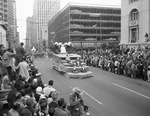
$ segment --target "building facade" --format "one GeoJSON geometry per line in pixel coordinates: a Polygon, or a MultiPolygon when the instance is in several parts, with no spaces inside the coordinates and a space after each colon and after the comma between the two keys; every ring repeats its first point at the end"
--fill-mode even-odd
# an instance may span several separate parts
{"type": "Polygon", "coordinates": [[[6,30],[7,30],[5,26],[3,25],[1,25],[0,28],[0,44],[3,44],[6,48],[8,46],[6,40],[6,30]]]}
{"type": "Polygon", "coordinates": [[[39,42],[41,45],[42,41],[43,40],[48,40],[48,37],[46,32],[48,32],[48,26],[47,24],[50,19],[55,15],[57,14],[60,9],[60,0],[34,0],[33,11],[34,25],[35,23],[34,28],[34,34],[36,38],[35,38],[38,44],[39,42]]]}
{"type": "Polygon", "coordinates": [[[48,25],[49,45],[51,44],[52,40],[50,39],[55,39],[52,41],[56,42],[61,42],[63,43],[71,41],[75,47],[81,47],[81,43],[83,47],[87,48],[92,47],[97,47],[104,42],[110,43],[114,42],[118,43],[119,42],[119,38],[113,33],[117,32],[116,33],[120,32],[121,26],[121,9],[119,8],[112,7],[89,5],[85,4],[87,5],[74,4],[70,3],[62,10],[52,19],[49,21],[48,25]],[[55,32],[55,36],[51,36],[52,31],[54,34],[55,32]]]}
{"type": "Polygon", "coordinates": [[[30,51],[33,46],[34,46],[35,42],[33,38],[34,38],[33,33],[33,28],[34,24],[32,23],[33,21],[33,17],[28,17],[26,20],[26,45],[25,43],[26,47],[25,45],[27,51],[30,51]]]}
{"type": "Polygon", "coordinates": [[[122,0],[121,3],[121,40],[120,44],[123,45],[125,45],[123,44],[131,46],[144,45],[149,44],[150,26],[150,0],[122,0]]]}
{"type": "Polygon", "coordinates": [[[7,27],[6,34],[6,40],[8,44],[7,48],[8,47],[12,47],[12,46],[14,43],[15,36],[14,33],[14,28],[16,28],[14,24],[14,13],[15,11],[16,13],[16,9],[14,12],[14,7],[15,0],[1,0],[0,3],[0,23],[1,25],[5,25],[7,27]]]}
{"type": "Polygon", "coordinates": [[[19,45],[19,42],[17,34],[17,21],[16,8],[16,2],[17,1],[13,0],[13,12],[14,16],[13,14],[14,18],[14,47],[19,45]]]}

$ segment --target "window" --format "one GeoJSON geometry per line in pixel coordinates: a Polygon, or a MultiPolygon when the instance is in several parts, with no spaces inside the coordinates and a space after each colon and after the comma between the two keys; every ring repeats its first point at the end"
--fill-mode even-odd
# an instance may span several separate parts
{"type": "Polygon", "coordinates": [[[131,32],[131,43],[136,43],[137,41],[137,29],[132,29],[131,32]]]}
{"type": "Polygon", "coordinates": [[[129,0],[129,3],[132,3],[137,1],[139,0],[129,0]]]}
{"type": "Polygon", "coordinates": [[[133,9],[130,14],[130,21],[138,20],[139,14],[139,13],[137,9],[133,9]]]}

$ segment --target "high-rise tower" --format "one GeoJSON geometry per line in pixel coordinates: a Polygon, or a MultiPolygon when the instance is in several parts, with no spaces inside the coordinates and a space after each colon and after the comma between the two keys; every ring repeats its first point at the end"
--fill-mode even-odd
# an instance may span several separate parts
{"type": "Polygon", "coordinates": [[[34,27],[34,38],[35,36],[34,40],[35,38],[38,44],[39,43],[41,44],[43,40],[48,40],[48,21],[52,18],[59,12],[60,8],[60,0],[34,0],[33,9],[33,18],[34,22],[31,22],[35,24],[34,27]]]}

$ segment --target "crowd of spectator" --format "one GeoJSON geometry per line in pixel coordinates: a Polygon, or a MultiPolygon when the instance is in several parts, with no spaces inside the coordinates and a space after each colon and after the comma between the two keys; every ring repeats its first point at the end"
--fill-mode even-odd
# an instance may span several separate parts
{"type": "Polygon", "coordinates": [[[150,82],[149,72],[150,68],[150,47],[148,46],[144,48],[143,49],[140,45],[136,48],[130,48],[127,46],[123,49],[116,49],[102,50],[97,52],[84,53],[84,59],[86,63],[88,66],[92,66],[103,69],[104,70],[112,72],[120,75],[124,75],[128,77],[139,79],[150,82]]]}
{"type": "MultiPolygon", "coordinates": [[[[25,52],[23,48],[22,50],[22,45],[17,48],[17,52],[22,51],[23,54],[19,53],[18,54],[16,53],[11,49],[10,48],[4,51],[3,46],[0,45],[1,51],[0,49],[1,57],[1,63],[0,61],[1,67],[0,88],[1,93],[4,93],[1,91],[9,90],[5,101],[7,102],[8,106],[7,112],[0,112],[0,116],[50,116],[77,116],[73,114],[71,115],[71,112],[67,109],[68,103],[66,103],[65,99],[61,97],[60,96],[59,91],[53,87],[54,82],[53,80],[49,80],[48,84],[44,84],[42,81],[41,77],[41,73],[39,73],[32,60],[31,57],[24,54],[25,52]],[[17,63],[15,63],[15,60],[17,60],[17,63]]],[[[83,104],[84,103],[80,94],[81,90],[77,88],[73,88],[73,95],[72,93],[69,97],[69,104],[74,105],[79,105],[81,108],[80,101],[82,101],[82,106],[83,104]]],[[[3,109],[1,97],[3,95],[0,95],[0,111],[6,110],[7,109],[3,109]]]]}

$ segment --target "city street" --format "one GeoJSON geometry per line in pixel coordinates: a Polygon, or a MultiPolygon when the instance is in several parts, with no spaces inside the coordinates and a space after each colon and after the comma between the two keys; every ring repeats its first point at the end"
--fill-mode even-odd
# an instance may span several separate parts
{"type": "Polygon", "coordinates": [[[83,98],[86,103],[90,108],[90,110],[91,116],[150,116],[150,83],[145,82],[140,80],[132,79],[127,77],[114,74],[110,72],[104,71],[98,68],[91,67],[90,69],[93,73],[94,76],[92,78],[80,79],[69,79],[67,78],[63,75],[56,71],[52,69],[52,60],[50,59],[37,59],[34,61],[36,66],[42,74],[42,79],[44,83],[47,83],[50,79],[54,80],[54,86],[60,93],[60,97],[64,97],[68,103],[69,94],[72,92],[72,88],[77,86],[78,87],[82,89],[83,89],[84,93],[83,98]]]}

